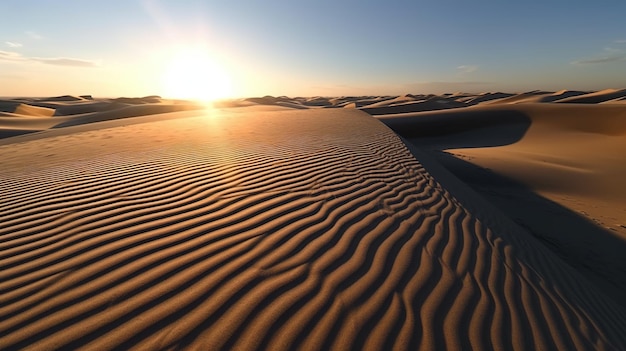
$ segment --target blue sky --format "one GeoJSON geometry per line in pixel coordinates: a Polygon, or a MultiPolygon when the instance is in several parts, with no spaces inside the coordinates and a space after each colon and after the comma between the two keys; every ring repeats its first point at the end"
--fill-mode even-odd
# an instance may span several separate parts
{"type": "Polygon", "coordinates": [[[189,47],[202,48],[214,65],[227,74],[231,84],[230,94],[236,96],[270,95],[313,96],[421,93],[549,90],[572,89],[591,90],[626,87],[626,0],[609,0],[593,2],[549,1],[508,2],[504,1],[275,1],[191,1],[139,0],[88,2],[84,1],[2,0],[0,7],[0,96],[29,95],[91,94],[98,96],[139,96],[165,93],[167,87],[162,78],[164,71],[171,68],[177,54],[189,47]]]}

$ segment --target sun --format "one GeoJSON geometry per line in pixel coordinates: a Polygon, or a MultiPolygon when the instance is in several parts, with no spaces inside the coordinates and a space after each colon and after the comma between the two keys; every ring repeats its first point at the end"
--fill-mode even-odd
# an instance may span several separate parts
{"type": "Polygon", "coordinates": [[[231,97],[233,92],[231,80],[226,70],[217,63],[206,50],[198,49],[185,49],[177,52],[171,59],[167,65],[163,77],[163,88],[165,97],[178,99],[199,100],[204,102],[208,102],[219,99],[231,97]]]}

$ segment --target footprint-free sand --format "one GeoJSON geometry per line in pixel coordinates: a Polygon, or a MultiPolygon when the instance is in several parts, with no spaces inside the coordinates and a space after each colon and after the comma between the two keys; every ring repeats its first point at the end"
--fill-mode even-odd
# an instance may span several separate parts
{"type": "Polygon", "coordinates": [[[545,92],[310,98],[267,97],[223,102],[213,107],[156,97],[100,99],[84,96],[0,100],[0,263],[0,349],[13,350],[158,350],[162,349],[239,350],[387,350],[493,349],[500,350],[626,350],[626,305],[619,297],[625,292],[626,194],[622,182],[626,173],[626,110],[624,89],[598,92],[545,92]]]}

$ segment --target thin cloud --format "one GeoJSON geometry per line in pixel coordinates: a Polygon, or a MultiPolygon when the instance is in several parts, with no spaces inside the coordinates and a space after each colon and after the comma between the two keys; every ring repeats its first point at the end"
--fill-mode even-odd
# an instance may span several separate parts
{"type": "Polygon", "coordinates": [[[43,36],[33,31],[26,31],[25,34],[29,36],[31,38],[37,40],[43,39],[43,36]]]}
{"type": "Polygon", "coordinates": [[[478,70],[478,66],[472,65],[460,65],[462,66],[458,66],[457,69],[464,73],[470,73],[474,72],[478,70]]]}
{"type": "Polygon", "coordinates": [[[24,60],[24,59],[20,54],[15,52],[5,51],[0,50],[0,60],[11,61],[17,61],[24,60]]]}
{"type": "Polygon", "coordinates": [[[624,59],[626,57],[622,56],[606,56],[604,57],[593,58],[591,59],[579,60],[571,62],[571,64],[576,65],[600,64],[605,63],[620,61],[624,59]]]}
{"type": "Polygon", "coordinates": [[[57,58],[43,58],[33,57],[29,60],[35,61],[46,64],[62,66],[85,67],[95,67],[99,65],[96,62],[88,60],[61,57],[57,58]]]}
{"type": "MultiPolygon", "coordinates": [[[[573,65],[588,65],[601,64],[619,61],[626,59],[626,54],[623,48],[610,46],[606,46],[602,51],[597,53],[592,57],[587,59],[583,59],[570,62],[573,65]]],[[[611,43],[616,44],[626,44],[626,40],[620,40],[615,40],[611,43]]]]}
{"type": "Polygon", "coordinates": [[[31,57],[26,57],[16,52],[4,51],[0,51],[0,61],[23,62],[37,62],[45,64],[61,66],[82,67],[94,67],[99,66],[98,62],[94,61],[81,59],[61,57],[53,58],[31,57]]]}
{"type": "Polygon", "coordinates": [[[5,41],[5,44],[10,47],[12,48],[16,48],[24,46],[20,43],[8,41],[5,41]]]}

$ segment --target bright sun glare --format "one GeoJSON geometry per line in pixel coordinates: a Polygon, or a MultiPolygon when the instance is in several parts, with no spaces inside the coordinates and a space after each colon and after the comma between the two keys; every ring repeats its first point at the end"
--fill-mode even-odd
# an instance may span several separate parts
{"type": "Polygon", "coordinates": [[[218,99],[230,97],[232,94],[232,87],[230,78],[226,70],[218,64],[211,57],[207,51],[199,49],[186,49],[178,52],[170,61],[166,69],[163,79],[165,97],[184,99],[199,100],[207,102],[218,99]]]}

